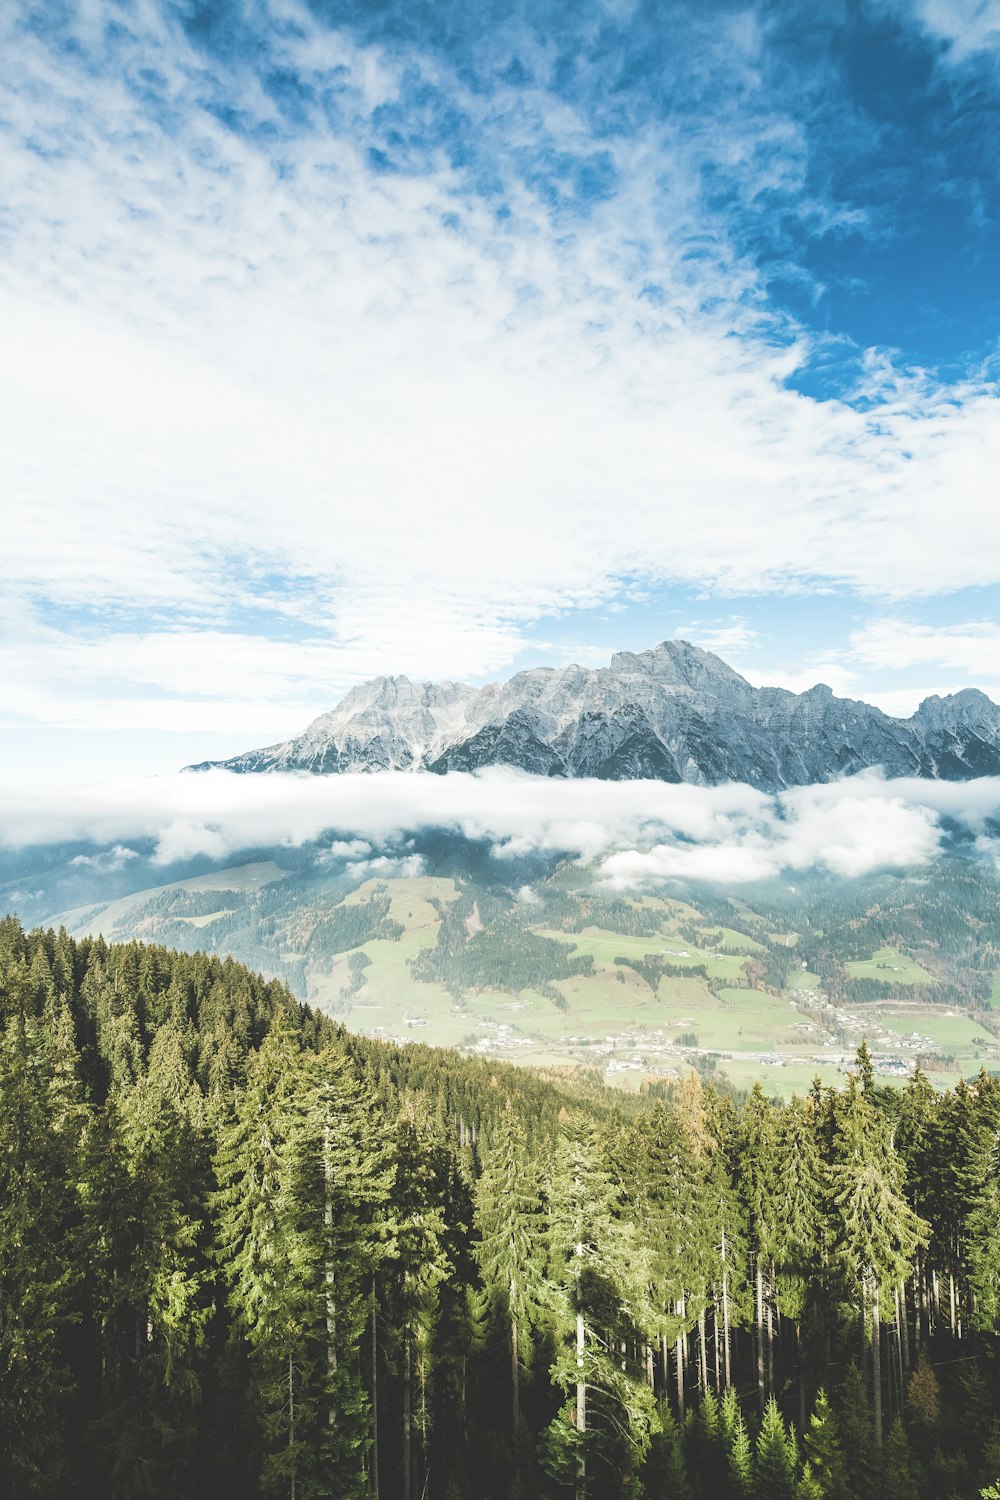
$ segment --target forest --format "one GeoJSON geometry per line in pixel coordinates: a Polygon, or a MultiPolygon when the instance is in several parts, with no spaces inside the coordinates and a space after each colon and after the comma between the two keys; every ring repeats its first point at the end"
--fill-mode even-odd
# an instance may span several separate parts
{"type": "Polygon", "coordinates": [[[1000,1080],[986,1073],[941,1093],[920,1073],[899,1090],[879,1085],[863,1045],[849,1081],[782,1104],[689,1078],[619,1095],[585,1069],[532,1072],[483,1058],[361,1039],[229,958],[31,930],[8,916],[0,927],[0,1494],[21,1497],[286,1497],[290,1500],[612,1500],[956,1500],[1000,1493],[1000,1080]]]}

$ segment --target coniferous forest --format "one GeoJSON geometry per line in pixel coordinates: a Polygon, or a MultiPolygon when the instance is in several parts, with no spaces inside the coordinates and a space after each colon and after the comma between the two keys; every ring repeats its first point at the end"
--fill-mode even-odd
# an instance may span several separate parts
{"type": "Polygon", "coordinates": [[[609,1092],[588,1072],[539,1074],[488,1061],[361,1040],[232,961],[22,929],[12,917],[0,923],[0,1486],[4,1497],[166,1497],[484,1500],[631,1497],[635,1500],[948,1500],[991,1492],[1000,1475],[1000,1080],[988,1076],[939,1094],[920,1073],[901,1091],[877,1085],[863,1048],[849,1086],[775,1106],[758,1090],[742,1098],[692,1079],[631,1096],[609,1092]]]}

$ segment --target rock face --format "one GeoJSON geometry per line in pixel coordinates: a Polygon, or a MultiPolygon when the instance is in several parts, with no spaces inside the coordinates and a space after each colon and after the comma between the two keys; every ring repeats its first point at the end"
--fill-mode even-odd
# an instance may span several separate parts
{"type": "Polygon", "coordinates": [[[238,772],[294,770],[323,774],[388,770],[469,771],[502,764],[542,775],[620,780],[650,779],[708,785],[737,780],[768,791],[825,781],[869,767],[882,767],[887,775],[958,779],[1000,773],[1000,708],[976,689],[925,700],[911,719],[896,719],[863,702],[837,698],[822,684],[798,695],[779,688],[756,689],[719,658],[684,641],[672,641],[638,654],[617,653],[608,668],[535,669],[478,690],[458,683],[415,683],[404,677],[382,677],[357,688],[295,739],[220,762],[206,762],[188,769],[203,770],[216,766],[238,772]]]}

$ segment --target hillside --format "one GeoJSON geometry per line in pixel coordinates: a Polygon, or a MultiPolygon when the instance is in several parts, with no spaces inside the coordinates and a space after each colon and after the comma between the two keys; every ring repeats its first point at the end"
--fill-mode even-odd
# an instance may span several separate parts
{"type": "Polygon", "coordinates": [[[232,961],[21,928],[6,918],[0,932],[0,1485],[11,1500],[108,1495],[124,1500],[293,1499],[606,1500],[704,1494],[720,1500],[801,1495],[864,1500],[905,1473],[914,1493],[970,1500],[997,1469],[996,1150],[1000,1086],[983,1074],[972,1087],[938,1095],[920,1074],[901,1093],[878,1086],[863,1047],[848,1086],[772,1108],[758,1089],[739,1102],[696,1079],[623,1098],[586,1071],[543,1074],[420,1046],[401,1048],[358,1038],[232,961]],[[859,1350],[858,1317],[874,1332],[859,1350]]]}
{"type": "Polygon", "coordinates": [[[655,1074],[678,1075],[693,1066],[784,1093],[842,1075],[861,1037],[868,1041],[885,1076],[906,1076],[918,1061],[944,1081],[1000,1064],[1000,982],[1000,884],[988,865],[953,859],[939,861],[929,882],[923,875],[775,882],[735,894],[696,885],[668,895],[625,897],[595,886],[590,871],[576,864],[551,862],[520,885],[505,884],[512,872],[471,845],[426,850],[425,875],[373,874],[331,868],[319,851],[286,867],[260,860],[46,916],[75,935],[152,941],[178,949],[228,954],[285,980],[298,994],[359,1033],[397,1042],[413,1039],[533,1065],[587,1064],[627,1088],[655,1074]]]}

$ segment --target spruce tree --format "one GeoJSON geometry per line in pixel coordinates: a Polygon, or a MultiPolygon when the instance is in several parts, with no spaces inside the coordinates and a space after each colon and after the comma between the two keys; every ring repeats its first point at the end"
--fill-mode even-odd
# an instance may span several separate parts
{"type": "Polygon", "coordinates": [[[767,1402],[760,1430],[757,1438],[754,1471],[754,1500],[795,1500],[796,1456],[793,1437],[786,1427],[775,1400],[772,1396],[767,1402]]]}
{"type": "Polygon", "coordinates": [[[916,1250],[927,1239],[927,1226],[910,1208],[903,1194],[905,1166],[893,1147],[887,1120],[870,1104],[853,1079],[838,1109],[838,1130],[834,1161],[830,1169],[835,1216],[836,1252],[855,1289],[863,1327],[867,1328],[870,1320],[873,1355],[873,1419],[876,1446],[882,1442],[881,1321],[896,1288],[909,1274],[916,1250]]]}
{"type": "Polygon", "coordinates": [[[72,1477],[74,1460],[66,1442],[73,1400],[73,1383],[69,1355],[69,1333],[79,1318],[83,1260],[79,1195],[81,1135],[85,1114],[57,1035],[33,1014],[34,1000],[27,984],[6,983],[5,1005],[9,1018],[0,1036],[0,1417],[4,1439],[0,1443],[0,1489],[14,1500],[30,1496],[46,1497],[59,1493],[72,1477]]]}
{"type": "Polygon", "coordinates": [[[567,1393],[567,1403],[548,1431],[546,1465],[556,1478],[574,1481],[578,1500],[586,1500],[590,1471],[616,1477],[618,1484],[643,1461],[656,1422],[652,1396],[644,1382],[633,1379],[618,1366],[613,1349],[620,1334],[646,1325],[650,1316],[646,1302],[650,1273],[634,1224],[620,1216],[621,1188],[609,1176],[602,1154],[600,1136],[588,1120],[580,1118],[570,1121],[554,1159],[548,1195],[549,1296],[565,1343],[551,1371],[553,1382],[567,1393]]]}
{"type": "Polygon", "coordinates": [[[477,1184],[475,1215],[478,1238],[475,1252],[486,1296],[492,1307],[504,1309],[510,1333],[511,1395],[511,1429],[516,1433],[520,1426],[520,1370],[529,1353],[533,1328],[538,1319],[543,1295],[544,1249],[541,1196],[538,1185],[538,1171],[529,1154],[526,1132],[508,1100],[499,1120],[477,1184]]]}

